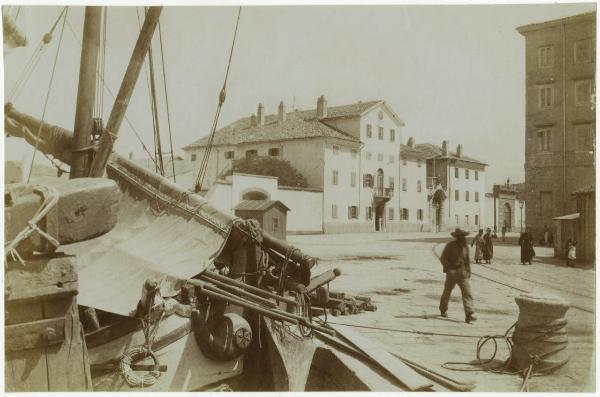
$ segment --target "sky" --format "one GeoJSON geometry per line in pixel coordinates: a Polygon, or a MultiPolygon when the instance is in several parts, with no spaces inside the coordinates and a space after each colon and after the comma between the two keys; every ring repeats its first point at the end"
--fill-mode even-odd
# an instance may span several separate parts
{"type": "MultiPolygon", "coordinates": [[[[402,141],[412,137],[417,141],[439,144],[448,139],[452,148],[461,143],[465,154],[489,164],[486,181],[489,186],[509,179],[513,182],[524,181],[525,76],[524,39],[515,29],[520,26],[595,10],[595,3],[524,5],[244,6],[242,11],[227,88],[227,98],[220,116],[219,127],[256,112],[258,103],[262,102],[268,115],[275,112],[282,99],[290,110],[315,108],[318,96],[325,95],[330,106],[379,99],[385,100],[405,123],[402,141]]],[[[213,6],[180,7],[170,6],[163,9],[161,20],[165,66],[174,151],[182,155],[181,148],[209,133],[223,80],[237,16],[237,7],[213,6]]],[[[58,24],[52,40],[20,96],[13,98],[6,97],[37,44],[59,15],[61,8],[57,6],[21,7],[17,23],[29,38],[29,46],[10,51],[4,59],[5,102],[11,100],[17,109],[41,119],[52,67],[59,41],[60,50],[45,117],[46,121],[73,130],[84,7],[69,7],[63,38],[59,40],[62,22],[58,24]]],[[[138,7],[108,7],[105,79],[106,87],[116,94],[139,32],[138,7]]],[[[147,77],[142,70],[126,115],[152,152],[153,134],[147,77]]],[[[159,44],[155,34],[153,45],[159,100],[159,113],[163,151],[170,151],[159,44]]],[[[124,121],[114,150],[125,155],[132,151],[135,158],[145,157],[145,152],[128,124],[124,121]]],[[[15,138],[4,139],[6,159],[28,159],[33,149],[15,138]]],[[[108,120],[113,99],[104,89],[103,119],[108,120]]],[[[15,16],[16,6],[4,10],[15,16]]]]}

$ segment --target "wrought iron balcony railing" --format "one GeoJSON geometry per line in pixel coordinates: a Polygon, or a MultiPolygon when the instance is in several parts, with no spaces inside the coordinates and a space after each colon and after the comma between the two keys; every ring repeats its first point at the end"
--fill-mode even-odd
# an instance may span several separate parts
{"type": "Polygon", "coordinates": [[[393,197],[394,189],[392,188],[373,187],[373,193],[375,197],[380,198],[389,198],[393,197]]]}

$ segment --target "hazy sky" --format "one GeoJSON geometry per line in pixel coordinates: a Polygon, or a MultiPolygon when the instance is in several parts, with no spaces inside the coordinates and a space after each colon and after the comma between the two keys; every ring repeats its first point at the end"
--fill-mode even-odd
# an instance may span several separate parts
{"type": "MultiPolygon", "coordinates": [[[[375,99],[384,99],[405,122],[403,143],[412,135],[417,142],[439,143],[447,138],[452,148],[462,142],[465,154],[489,163],[488,185],[510,178],[515,182],[523,180],[525,111],[524,38],[514,29],[518,26],[595,10],[595,3],[582,4],[443,6],[247,6],[243,8],[227,92],[227,100],[221,113],[220,126],[255,112],[258,102],[262,102],[268,113],[274,113],[280,100],[284,100],[290,110],[295,99],[296,109],[315,108],[318,95],[325,94],[330,106],[375,99]]],[[[223,79],[238,7],[214,7],[165,7],[161,18],[175,151],[209,132],[223,79]]],[[[68,26],[65,30],[46,120],[72,130],[75,110],[80,48],[68,26]]],[[[139,30],[136,8],[111,6],[108,11],[106,84],[116,94],[139,30]]],[[[50,27],[60,12],[59,6],[21,8],[18,24],[28,36],[30,45],[10,52],[4,61],[5,95],[42,36],[50,27]]],[[[61,29],[60,23],[51,44],[22,94],[15,102],[17,109],[41,118],[52,63],[61,29]]],[[[127,114],[150,148],[152,143],[152,126],[147,81],[142,71],[127,114]]],[[[123,123],[116,146],[117,152],[143,157],[144,152],[128,125],[123,123]]],[[[28,146],[11,139],[6,142],[7,159],[19,159],[32,153],[28,146]]],[[[82,30],[84,8],[69,7],[68,20],[80,40],[82,30]]],[[[163,148],[169,149],[164,100],[160,100],[163,148]]],[[[106,121],[113,101],[109,94],[105,93],[104,115],[106,121]]],[[[158,65],[159,46],[155,39],[155,61],[158,65]]],[[[162,77],[158,66],[157,77],[162,77]]]]}

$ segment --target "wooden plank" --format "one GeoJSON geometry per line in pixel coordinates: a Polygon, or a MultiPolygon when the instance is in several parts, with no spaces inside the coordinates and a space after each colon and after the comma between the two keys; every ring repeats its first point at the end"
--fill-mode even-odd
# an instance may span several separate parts
{"type": "Polygon", "coordinates": [[[347,326],[336,324],[327,324],[335,330],[338,336],[342,337],[361,351],[371,358],[383,368],[391,375],[412,391],[417,391],[427,389],[433,386],[433,383],[428,379],[417,373],[411,368],[375,343],[347,326]]]}
{"type": "Polygon", "coordinates": [[[73,261],[73,257],[65,256],[53,257],[45,256],[41,256],[27,261],[27,266],[23,267],[20,263],[10,263],[5,274],[5,301],[8,302],[20,300],[32,300],[43,299],[53,295],[75,295],[77,292],[77,273],[73,261]]]}
{"type": "Polygon", "coordinates": [[[19,301],[15,302],[5,302],[5,325],[17,324],[40,320],[43,319],[42,305],[37,302],[30,302],[19,301]]]}
{"type": "Polygon", "coordinates": [[[45,319],[27,323],[10,325],[5,325],[5,351],[18,351],[27,349],[43,347],[56,344],[60,344],[64,339],[65,335],[65,318],[53,318],[51,319],[45,319]]]}

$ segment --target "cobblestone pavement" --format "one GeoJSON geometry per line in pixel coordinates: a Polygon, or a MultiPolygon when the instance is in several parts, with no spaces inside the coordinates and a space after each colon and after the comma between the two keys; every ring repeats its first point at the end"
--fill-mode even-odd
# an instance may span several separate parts
{"type": "MultiPolygon", "coordinates": [[[[524,292],[537,292],[565,298],[573,306],[567,311],[570,358],[568,365],[550,375],[531,378],[528,390],[538,392],[575,392],[595,390],[595,314],[595,271],[590,268],[566,268],[563,261],[552,259],[552,248],[537,248],[533,265],[522,266],[519,262],[520,249],[516,244],[515,235],[510,235],[506,244],[496,240],[492,265],[472,265],[473,275],[471,281],[478,319],[474,324],[465,324],[459,288],[454,290],[449,309],[449,318],[439,318],[438,303],[443,287],[444,275],[437,257],[450,237],[447,233],[384,233],[378,234],[360,234],[288,236],[288,240],[309,254],[320,258],[319,266],[313,270],[315,274],[337,267],[342,270],[342,275],[331,284],[331,290],[371,296],[379,311],[348,316],[329,317],[329,321],[361,326],[355,330],[375,340],[391,352],[398,354],[460,381],[477,383],[474,391],[487,392],[519,392],[522,380],[518,375],[495,374],[488,372],[460,372],[443,369],[441,364],[451,361],[466,362],[475,360],[477,336],[503,334],[517,319],[519,309],[513,298],[524,292]],[[419,331],[462,335],[466,337],[428,335],[402,331],[419,331]]],[[[508,355],[507,348],[500,346],[497,358],[503,361],[508,355]]],[[[482,351],[482,357],[489,357],[493,350],[491,344],[482,351]]]]}

